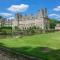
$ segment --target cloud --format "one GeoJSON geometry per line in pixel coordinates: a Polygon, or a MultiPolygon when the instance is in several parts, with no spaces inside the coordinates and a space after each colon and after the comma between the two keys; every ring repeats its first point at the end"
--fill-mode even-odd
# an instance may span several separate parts
{"type": "Polygon", "coordinates": [[[60,6],[57,6],[57,7],[52,10],[56,11],[60,11],[60,6]]]}
{"type": "Polygon", "coordinates": [[[56,14],[50,14],[49,16],[51,17],[55,16],[59,16],[56,14]]]}
{"type": "Polygon", "coordinates": [[[50,19],[51,18],[56,18],[54,19],[60,20],[60,15],[56,14],[49,14],[50,19]]]}
{"type": "Polygon", "coordinates": [[[15,17],[11,16],[13,17],[6,18],[10,20],[12,19],[15,19],[15,17]]]}
{"type": "Polygon", "coordinates": [[[12,16],[12,14],[10,13],[0,13],[1,16],[8,17],[12,16]]]}
{"type": "Polygon", "coordinates": [[[22,4],[18,5],[13,5],[8,8],[9,11],[16,12],[22,12],[26,11],[29,7],[29,5],[25,4],[22,4]]]}

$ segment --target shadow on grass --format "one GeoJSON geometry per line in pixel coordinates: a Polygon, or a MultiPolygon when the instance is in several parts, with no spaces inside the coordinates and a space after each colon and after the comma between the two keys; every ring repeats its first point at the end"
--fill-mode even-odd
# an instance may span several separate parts
{"type": "Polygon", "coordinates": [[[12,35],[0,35],[0,39],[6,39],[8,37],[12,37],[12,35]]]}
{"type": "Polygon", "coordinates": [[[5,46],[3,46],[5,45],[0,43],[0,50],[3,49],[6,51],[9,50],[9,52],[11,52],[13,54],[17,53],[18,55],[21,54],[22,54],[35,57],[40,58],[43,60],[60,60],[60,49],[56,50],[46,47],[39,47],[35,48],[29,47],[24,47],[16,48],[12,47],[14,48],[9,48],[5,46]]]}

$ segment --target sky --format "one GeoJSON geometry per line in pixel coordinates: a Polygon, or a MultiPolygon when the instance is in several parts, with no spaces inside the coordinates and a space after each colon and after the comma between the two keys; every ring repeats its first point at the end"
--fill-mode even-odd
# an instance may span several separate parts
{"type": "Polygon", "coordinates": [[[10,19],[14,19],[15,14],[18,12],[24,14],[33,14],[37,13],[40,9],[45,8],[47,8],[48,12],[48,16],[49,18],[53,18],[59,20],[60,20],[60,0],[0,0],[0,15],[1,15],[10,19]]]}

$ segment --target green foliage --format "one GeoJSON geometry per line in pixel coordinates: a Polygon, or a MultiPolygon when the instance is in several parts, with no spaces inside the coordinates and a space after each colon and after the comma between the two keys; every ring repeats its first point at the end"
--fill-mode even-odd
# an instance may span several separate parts
{"type": "Polygon", "coordinates": [[[0,16],[0,20],[1,19],[4,17],[0,16]]]}
{"type": "Polygon", "coordinates": [[[55,29],[56,24],[59,23],[60,23],[60,21],[59,21],[55,19],[49,19],[50,23],[50,27],[51,29],[55,29]]]}
{"type": "Polygon", "coordinates": [[[0,16],[0,19],[1,27],[3,27],[5,23],[5,19],[7,19],[2,16],[0,16]]]}
{"type": "Polygon", "coordinates": [[[1,36],[2,35],[7,35],[12,33],[11,30],[12,32],[12,27],[0,27],[1,36]]]}
{"type": "Polygon", "coordinates": [[[32,35],[36,33],[37,31],[36,32],[37,27],[36,26],[32,26],[32,27],[27,28],[27,32],[28,34],[32,34],[32,35]]]}
{"type": "Polygon", "coordinates": [[[55,29],[56,23],[52,22],[51,24],[50,22],[50,27],[51,29],[55,29]]]}
{"type": "Polygon", "coordinates": [[[15,31],[21,31],[21,29],[16,26],[15,27],[15,31]]]}
{"type": "Polygon", "coordinates": [[[12,27],[11,26],[5,27],[7,26],[3,27],[5,26],[1,27],[0,28],[1,29],[12,29],[12,27]]]}

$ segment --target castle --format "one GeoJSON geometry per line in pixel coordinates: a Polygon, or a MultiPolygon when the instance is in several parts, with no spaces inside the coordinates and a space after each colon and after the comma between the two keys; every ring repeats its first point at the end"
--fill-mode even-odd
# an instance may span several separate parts
{"type": "MultiPolygon", "coordinates": [[[[40,28],[44,30],[48,30],[49,28],[49,26],[48,15],[46,7],[45,9],[38,10],[40,11],[35,15],[22,15],[19,13],[17,13],[14,20],[6,20],[5,19],[4,24],[8,26],[9,25],[11,25],[13,27],[17,26],[18,27],[21,29],[26,29],[30,27],[35,26],[40,28]]],[[[1,21],[1,20],[0,19],[0,21],[1,21]]]]}
{"type": "Polygon", "coordinates": [[[15,22],[12,23],[15,24],[15,26],[17,26],[22,29],[26,29],[30,27],[35,26],[40,28],[44,30],[45,29],[49,29],[49,26],[48,15],[46,7],[45,9],[38,10],[40,11],[35,15],[30,15],[26,16],[28,15],[24,16],[18,13],[16,14],[16,18],[15,22]],[[16,22],[17,22],[17,23],[16,24],[16,22]]]}

